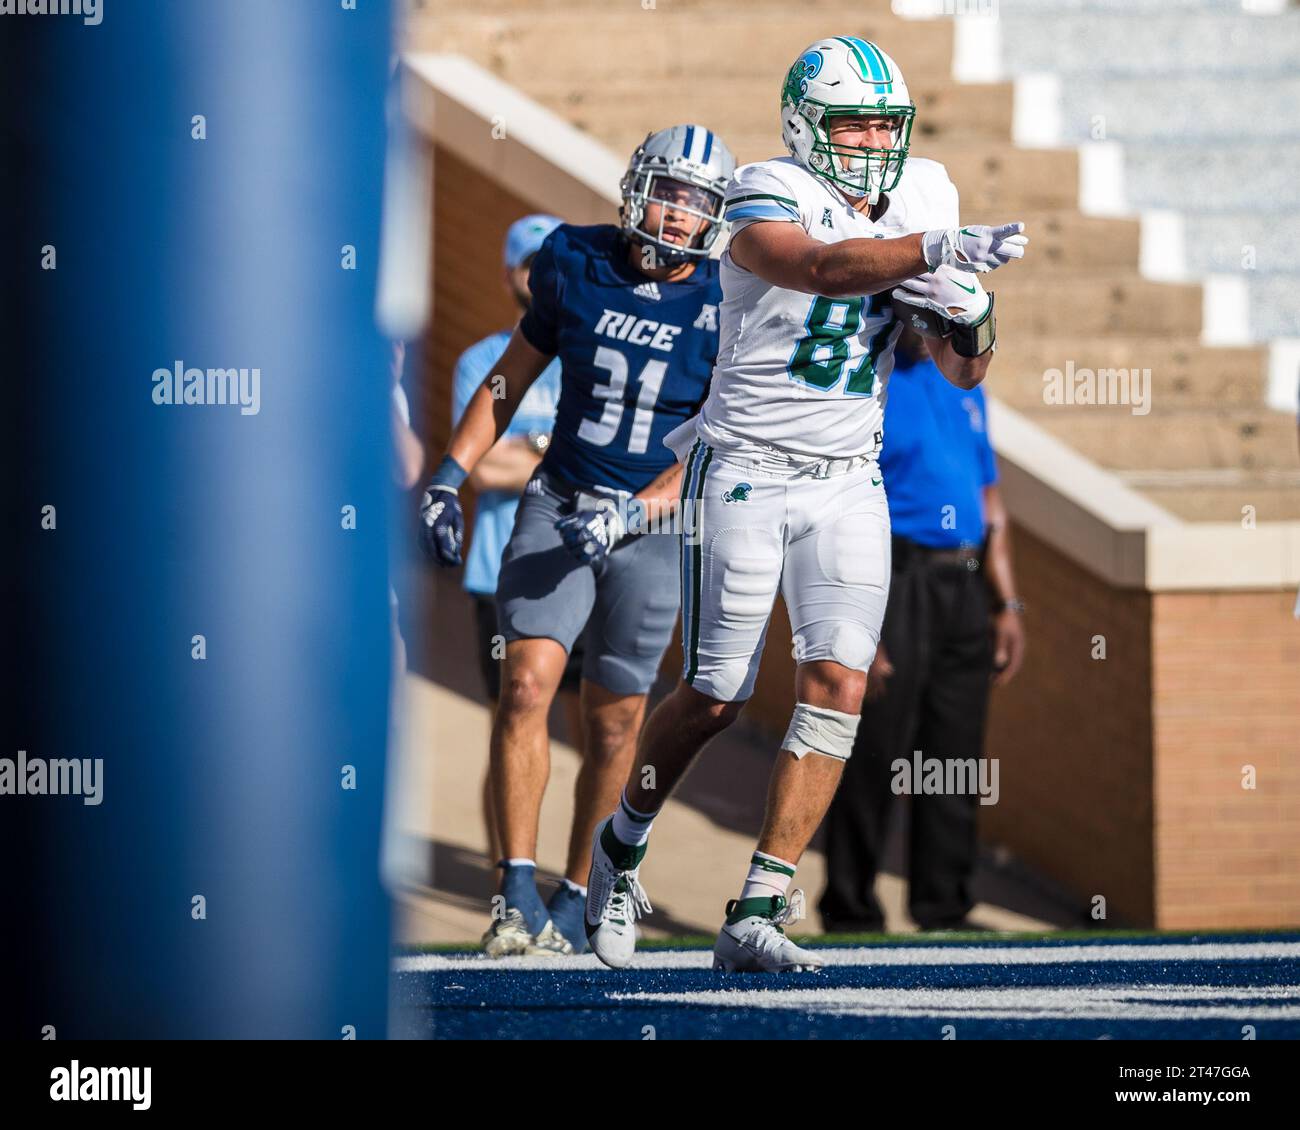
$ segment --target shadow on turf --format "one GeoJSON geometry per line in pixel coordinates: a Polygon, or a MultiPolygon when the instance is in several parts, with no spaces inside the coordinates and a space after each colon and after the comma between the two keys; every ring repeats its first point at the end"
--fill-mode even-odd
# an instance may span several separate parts
{"type": "MultiPolygon", "coordinates": [[[[464,909],[482,911],[486,917],[490,899],[496,890],[496,867],[483,853],[468,849],[463,846],[434,840],[425,842],[428,856],[426,873],[432,878],[429,887],[413,887],[414,891],[464,909]]],[[[656,910],[644,921],[646,926],[675,936],[687,934],[691,927],[668,912],[656,910]]],[[[561,876],[545,870],[538,870],[538,886],[543,898],[548,898],[561,881],[561,876]]]]}

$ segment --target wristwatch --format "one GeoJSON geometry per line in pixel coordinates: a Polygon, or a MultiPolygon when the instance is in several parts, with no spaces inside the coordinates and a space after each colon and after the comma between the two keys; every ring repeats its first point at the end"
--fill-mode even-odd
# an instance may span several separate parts
{"type": "Polygon", "coordinates": [[[540,455],[544,454],[550,444],[551,437],[547,433],[535,431],[530,431],[527,435],[526,441],[529,448],[536,454],[540,455]]]}
{"type": "Polygon", "coordinates": [[[1014,597],[998,602],[995,609],[997,612],[1012,611],[1018,614],[1023,614],[1026,609],[1025,603],[1018,598],[1014,597]]]}

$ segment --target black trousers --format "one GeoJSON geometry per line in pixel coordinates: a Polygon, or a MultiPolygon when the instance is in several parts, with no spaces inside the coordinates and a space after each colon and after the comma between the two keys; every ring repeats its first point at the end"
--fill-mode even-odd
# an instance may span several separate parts
{"type": "MultiPolygon", "coordinates": [[[[921,750],[925,758],[981,758],[992,667],[990,598],[982,573],[966,564],[936,563],[912,542],[895,537],[891,588],[881,639],[895,673],[885,681],[883,697],[866,701],[855,745],[827,819],[827,887],[818,906],[827,930],[880,931],[885,917],[873,892],[894,799],[892,762],[921,750]]],[[[969,885],[976,859],[978,794],[912,795],[908,870],[910,914],[921,928],[935,929],[960,923],[973,904],[969,885]]]]}

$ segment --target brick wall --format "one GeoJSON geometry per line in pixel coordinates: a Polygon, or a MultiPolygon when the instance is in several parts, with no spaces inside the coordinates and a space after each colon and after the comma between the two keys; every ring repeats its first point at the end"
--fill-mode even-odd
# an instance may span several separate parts
{"type": "Polygon", "coordinates": [[[1101,580],[1017,524],[1012,532],[1018,584],[1027,606],[1028,657],[1016,681],[993,692],[986,753],[1000,759],[1000,802],[981,811],[982,838],[1008,846],[1016,855],[1073,891],[1086,906],[1096,894],[1106,898],[1107,921],[1114,924],[1150,924],[1154,916],[1153,811],[1152,788],[1150,595],[1144,592],[1118,589],[1101,580]],[[1104,637],[1105,659],[1092,658],[1097,636],[1104,637]]]}
{"type": "MultiPolygon", "coordinates": [[[[1156,594],[1113,588],[1017,525],[1013,532],[1020,588],[1027,602],[1028,660],[1015,683],[993,692],[986,752],[1000,759],[1000,801],[980,811],[982,840],[1002,846],[1076,895],[1083,910],[1096,894],[1106,897],[1107,924],[1169,929],[1275,927],[1300,923],[1300,624],[1292,615],[1295,597],[1291,592],[1156,594]],[[1242,788],[1243,766],[1255,767],[1256,788],[1242,788]],[[1105,637],[1105,659],[1093,659],[1095,635],[1105,637]]],[[[794,702],[789,623],[778,599],[756,691],[744,715],[774,742],[784,733],[794,702]]],[[[675,680],[680,670],[681,651],[675,638],[661,670],[675,680]]]]}
{"type": "MultiPolygon", "coordinates": [[[[479,172],[442,146],[434,147],[433,318],[419,350],[423,368],[412,408],[418,415],[414,426],[427,443],[432,461],[450,439],[452,375],[456,361],[466,348],[493,332],[513,327],[519,312],[504,282],[502,252],[506,230],[513,221],[538,209],[479,172]]],[[[467,528],[473,530],[474,492],[471,486],[462,490],[467,528]]]]}
{"type": "Polygon", "coordinates": [[[1164,593],[1153,598],[1155,781],[1155,847],[1158,921],[1164,927],[1269,926],[1300,923],[1300,623],[1293,617],[1294,593],[1164,593]],[[1244,766],[1255,767],[1255,789],[1242,788],[1244,766]]]}
{"type": "Polygon", "coordinates": [[[444,147],[436,146],[434,156],[433,319],[422,350],[424,365],[421,405],[422,432],[436,449],[445,445],[451,433],[451,376],[456,360],[465,348],[492,332],[511,327],[519,314],[503,280],[502,248],[506,230],[513,221],[536,210],[525,200],[469,166],[444,147]]]}

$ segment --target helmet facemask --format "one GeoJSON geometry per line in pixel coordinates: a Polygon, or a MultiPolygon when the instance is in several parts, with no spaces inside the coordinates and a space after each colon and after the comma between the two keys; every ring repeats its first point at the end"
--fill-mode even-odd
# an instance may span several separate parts
{"type": "Polygon", "coordinates": [[[813,138],[807,160],[808,165],[815,174],[832,183],[851,196],[866,196],[873,207],[882,193],[893,190],[901,177],[909,149],[914,110],[911,105],[883,105],[875,109],[851,106],[824,106],[819,103],[803,101],[798,104],[796,111],[809,125],[813,138]],[[839,116],[852,116],[862,118],[886,118],[890,120],[892,141],[889,147],[854,146],[832,141],[830,134],[830,119],[839,116]]]}
{"type": "Polygon", "coordinates": [[[723,194],[678,175],[673,177],[663,171],[643,168],[625,179],[621,214],[623,231],[630,237],[654,250],[655,266],[674,266],[690,260],[707,257],[721,226],[723,194]],[[658,220],[651,228],[647,226],[647,215],[652,205],[660,205],[658,220]],[[681,243],[669,237],[675,232],[681,243]]]}

